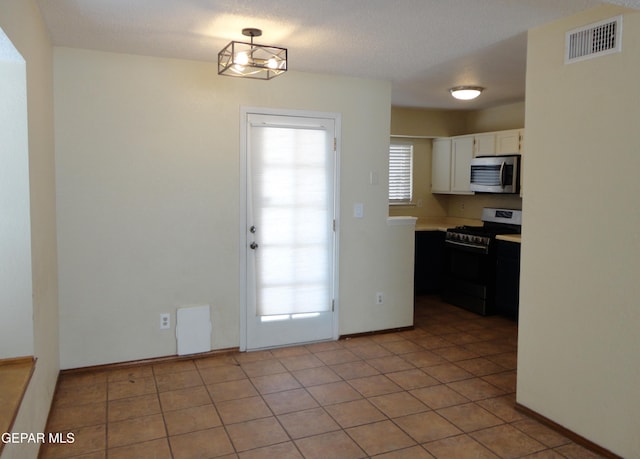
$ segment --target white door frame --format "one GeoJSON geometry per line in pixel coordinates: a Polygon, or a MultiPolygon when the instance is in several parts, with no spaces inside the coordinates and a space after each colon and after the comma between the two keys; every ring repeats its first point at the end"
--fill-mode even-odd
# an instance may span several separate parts
{"type": "Polygon", "coordinates": [[[335,147],[334,194],[335,230],[334,238],[333,295],[334,300],[333,319],[333,339],[337,340],[339,336],[339,247],[340,183],[341,113],[280,109],[259,107],[241,106],[240,111],[240,222],[239,234],[240,262],[240,351],[247,351],[247,252],[248,248],[246,243],[247,225],[247,209],[248,159],[247,140],[248,116],[252,114],[333,119],[335,123],[335,133],[336,143],[335,147]]]}

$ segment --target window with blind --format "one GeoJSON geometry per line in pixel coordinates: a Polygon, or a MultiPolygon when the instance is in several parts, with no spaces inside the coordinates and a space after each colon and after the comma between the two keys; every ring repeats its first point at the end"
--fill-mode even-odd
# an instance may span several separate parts
{"type": "Polygon", "coordinates": [[[390,145],[389,154],[389,200],[390,204],[402,204],[411,203],[412,197],[413,181],[412,179],[413,175],[412,171],[413,167],[413,145],[410,143],[394,143],[390,145]]]}

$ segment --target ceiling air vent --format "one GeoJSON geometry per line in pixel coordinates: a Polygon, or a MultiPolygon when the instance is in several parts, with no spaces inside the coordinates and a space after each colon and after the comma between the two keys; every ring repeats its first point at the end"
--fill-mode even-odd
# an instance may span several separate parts
{"type": "Polygon", "coordinates": [[[613,18],[595,23],[572,30],[566,33],[565,54],[565,63],[571,63],[621,51],[622,16],[618,16],[613,18]]]}

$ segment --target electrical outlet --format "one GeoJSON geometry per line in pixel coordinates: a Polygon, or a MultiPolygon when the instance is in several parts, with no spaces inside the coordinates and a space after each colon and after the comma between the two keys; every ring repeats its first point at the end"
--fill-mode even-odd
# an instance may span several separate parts
{"type": "Polygon", "coordinates": [[[377,292],[376,295],[376,304],[380,305],[384,303],[383,293],[381,292],[377,292]]]}
{"type": "Polygon", "coordinates": [[[162,313],[161,315],[160,313],[160,329],[162,330],[166,329],[170,329],[170,314],[166,313],[162,313]]]}

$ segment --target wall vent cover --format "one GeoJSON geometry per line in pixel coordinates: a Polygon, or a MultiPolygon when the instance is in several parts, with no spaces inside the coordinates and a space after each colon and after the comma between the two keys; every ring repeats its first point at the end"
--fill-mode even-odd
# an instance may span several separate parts
{"type": "Polygon", "coordinates": [[[622,16],[618,16],[613,18],[584,26],[567,32],[565,44],[565,63],[571,63],[597,57],[604,55],[621,51],[622,16]]]}

